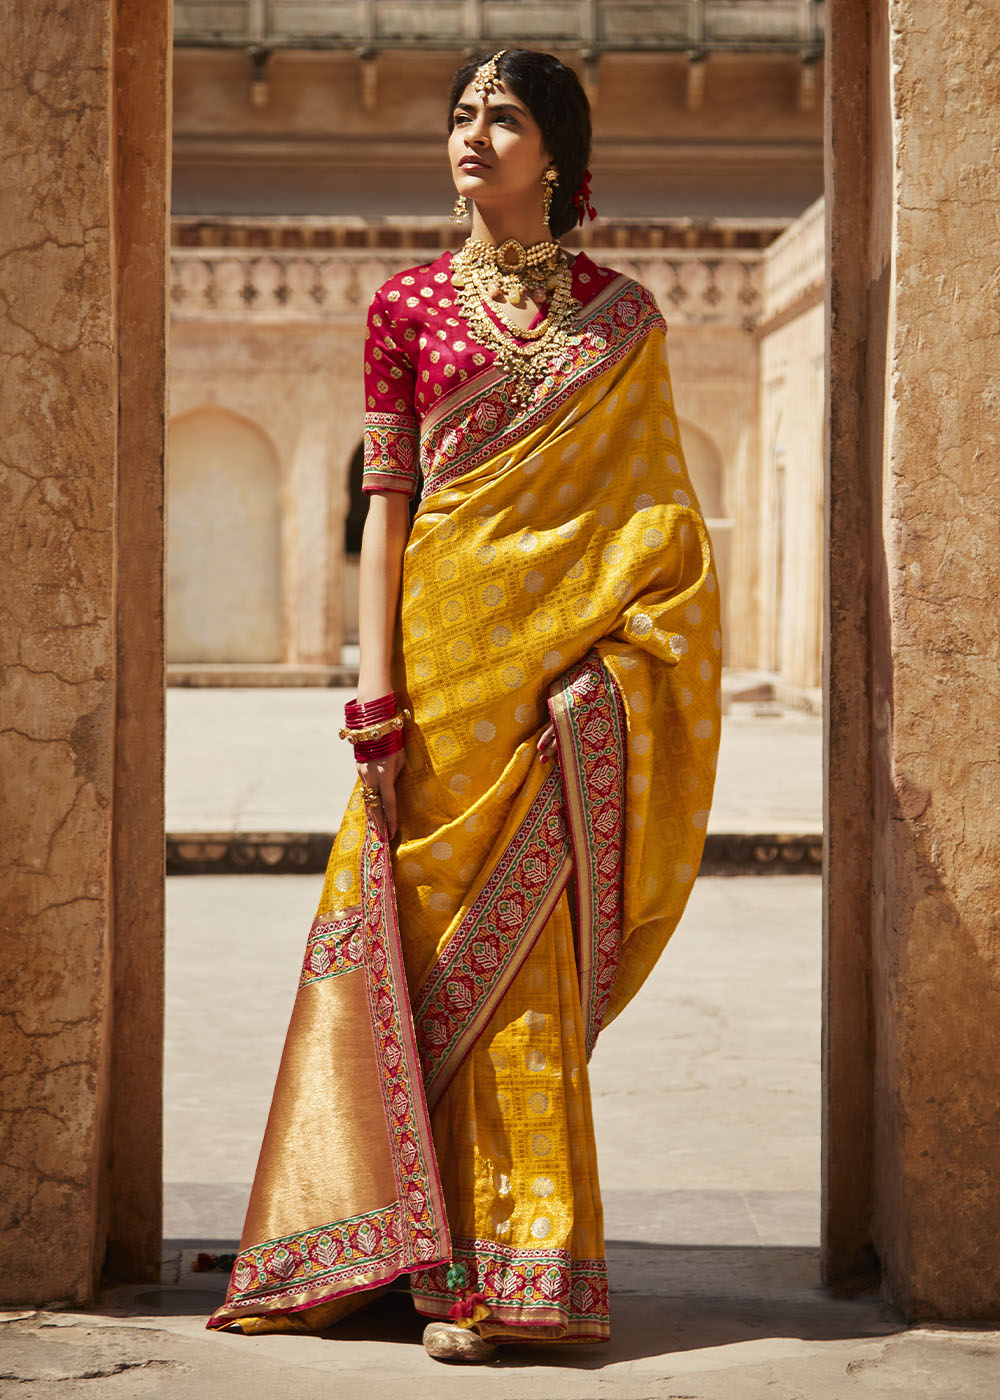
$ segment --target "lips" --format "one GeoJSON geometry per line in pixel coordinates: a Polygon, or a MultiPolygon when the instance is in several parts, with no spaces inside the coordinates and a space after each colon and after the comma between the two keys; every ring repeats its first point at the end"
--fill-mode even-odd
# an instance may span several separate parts
{"type": "Polygon", "coordinates": [[[459,161],[459,168],[468,169],[481,169],[490,168],[487,162],[475,157],[468,156],[459,161]]]}

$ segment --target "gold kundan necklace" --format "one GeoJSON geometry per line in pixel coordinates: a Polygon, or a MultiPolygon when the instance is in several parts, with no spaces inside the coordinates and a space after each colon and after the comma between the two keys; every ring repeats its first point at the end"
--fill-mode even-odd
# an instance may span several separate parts
{"type": "Polygon", "coordinates": [[[569,332],[581,304],[571,296],[572,274],[565,251],[558,242],[547,240],[525,247],[513,238],[498,246],[471,238],[452,259],[451,276],[466,320],[479,341],[495,352],[497,365],[514,379],[510,396],[519,407],[529,400],[535,383],[548,372],[576,340],[569,332]],[[502,311],[501,298],[515,306],[523,306],[526,295],[537,301],[549,296],[549,310],[540,324],[528,330],[512,323],[502,311]],[[500,327],[485,308],[490,302],[504,326],[500,327]],[[527,343],[511,338],[516,335],[527,343]]]}

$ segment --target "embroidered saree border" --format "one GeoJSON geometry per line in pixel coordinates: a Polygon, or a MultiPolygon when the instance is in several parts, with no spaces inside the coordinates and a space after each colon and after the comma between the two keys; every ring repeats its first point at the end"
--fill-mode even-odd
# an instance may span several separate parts
{"type": "Polygon", "coordinates": [[[275,1311],[285,1299],[296,1300],[283,1310],[295,1311],[390,1280],[400,1273],[402,1230],[398,1202],[386,1207],[247,1248],[239,1253],[233,1269],[231,1288],[237,1296],[227,1297],[226,1309],[251,1310],[266,1301],[269,1311],[275,1311]],[[348,1274],[352,1287],[334,1286],[348,1274]]]}
{"type": "MultiPolygon", "coordinates": [[[[225,1303],[209,1318],[208,1327],[224,1327],[241,1316],[298,1311],[389,1282],[403,1273],[425,1269],[451,1258],[450,1234],[435,1153],[407,989],[392,883],[390,853],[370,818],[361,853],[363,900],[360,916],[361,949],[374,1051],[378,1064],[387,1139],[397,1195],[395,1200],[371,1211],[244,1247],[236,1258],[225,1303]]],[[[325,922],[335,945],[357,917],[352,913],[325,922]]],[[[310,946],[321,949],[324,931],[314,923],[310,946]]],[[[345,944],[357,956],[352,933],[345,944]]]]}
{"type": "Polygon", "coordinates": [[[406,1253],[413,1268],[424,1268],[448,1255],[450,1235],[437,1164],[403,960],[392,882],[390,847],[380,838],[374,819],[370,816],[362,852],[362,888],[364,895],[365,968],[376,1051],[382,1071],[381,1086],[401,1212],[406,1253]]]}
{"type": "Polygon", "coordinates": [[[542,395],[531,410],[511,421],[505,375],[490,376],[490,382],[475,381],[477,393],[470,395],[467,385],[444,401],[422,423],[420,455],[425,477],[425,497],[492,457],[514,447],[548,420],[556,409],[580,389],[619,362],[653,325],[664,325],[662,314],[646,288],[624,277],[611,284],[585,311],[580,323],[579,342],[568,354],[568,359],[542,381],[542,395]],[[461,426],[456,425],[461,411],[461,426]]]}
{"type": "MultiPolygon", "coordinates": [[[[470,1275],[469,1291],[483,1292],[489,1312],[488,1322],[511,1326],[564,1328],[567,1338],[604,1340],[609,1334],[609,1305],[607,1268],[605,1259],[574,1259],[567,1249],[520,1249],[490,1240],[457,1238],[453,1245],[455,1261],[465,1263],[470,1275]]],[[[410,1286],[418,1311],[431,1317],[447,1317],[457,1295],[447,1284],[447,1268],[437,1266],[415,1278],[410,1286]]]]}
{"type": "Polygon", "coordinates": [[[589,653],[550,689],[549,708],[557,736],[569,834],[573,852],[576,938],[580,993],[588,1060],[592,1053],[614,985],[621,954],[624,858],[625,713],[617,687],[596,653],[589,653]]]}
{"type": "MultiPolygon", "coordinates": [[[[493,364],[465,382],[458,384],[443,398],[429,407],[421,423],[421,434],[422,438],[435,431],[467,404],[481,397],[483,393],[507,382],[508,376],[493,364]]],[[[623,275],[619,275],[583,307],[577,326],[584,327],[627,287],[639,287],[623,275]]],[[[543,406],[550,408],[550,401],[547,397],[543,406]]]]}
{"type": "Polygon", "coordinates": [[[415,1018],[428,1100],[433,1108],[519,970],[569,879],[570,865],[558,775],[554,770],[548,774],[517,829],[481,887],[418,994],[415,1018]]]}
{"type": "Polygon", "coordinates": [[[550,710],[560,738],[560,764],[547,775],[526,814],[480,888],[417,995],[414,1016],[428,1101],[433,1109],[522,965],[558,898],[575,870],[579,980],[589,1058],[613,988],[620,957],[624,847],[625,718],[617,688],[596,653],[590,652],[550,689],[550,710]]]}

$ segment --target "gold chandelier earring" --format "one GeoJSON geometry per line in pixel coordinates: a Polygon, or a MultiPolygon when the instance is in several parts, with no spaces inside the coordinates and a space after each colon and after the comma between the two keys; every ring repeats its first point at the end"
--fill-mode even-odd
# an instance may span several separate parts
{"type": "Polygon", "coordinates": [[[469,217],[468,204],[468,200],[465,196],[459,195],[456,200],[454,207],[449,217],[452,222],[456,223],[460,223],[469,217]]]}
{"type": "Polygon", "coordinates": [[[542,178],[543,191],[542,198],[542,208],[543,222],[548,226],[554,189],[558,183],[558,172],[551,166],[544,171],[542,178]]]}

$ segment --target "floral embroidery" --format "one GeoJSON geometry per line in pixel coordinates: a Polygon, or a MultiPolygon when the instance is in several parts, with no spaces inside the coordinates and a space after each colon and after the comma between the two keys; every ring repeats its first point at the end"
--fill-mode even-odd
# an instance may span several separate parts
{"type": "Polygon", "coordinates": [[[234,1264],[227,1307],[244,1309],[254,1307],[258,1312],[263,1299],[273,1305],[290,1294],[321,1284],[330,1284],[329,1297],[341,1291],[335,1286],[343,1275],[399,1262],[402,1257],[399,1207],[394,1204],[348,1219],[247,1248],[239,1253],[234,1264]]]}
{"type": "Polygon", "coordinates": [[[309,934],[299,984],[300,988],[310,983],[353,971],[363,965],[363,942],[360,925],[360,912],[353,911],[340,917],[316,916],[309,934]]]}
{"type": "MultiPolygon", "coordinates": [[[[567,1249],[522,1250],[487,1240],[455,1239],[454,1252],[475,1282],[476,1296],[482,1298],[492,1321],[512,1325],[565,1326],[568,1336],[606,1337],[609,1327],[608,1280],[605,1260],[574,1260],[567,1249]]],[[[419,1312],[432,1316],[450,1316],[454,1303],[445,1268],[440,1266],[422,1273],[411,1282],[419,1312]]]]}
{"type": "Polygon", "coordinates": [[[370,412],[365,416],[363,485],[366,490],[379,489],[391,485],[402,485],[412,496],[417,490],[417,432],[414,421],[405,415],[382,414],[370,412]]]}
{"type": "Polygon", "coordinates": [[[596,654],[591,652],[573,667],[550,692],[550,706],[559,739],[560,761],[574,861],[575,921],[581,997],[588,1059],[592,1052],[612,994],[620,960],[623,905],[624,848],[623,796],[625,783],[625,718],[619,690],[596,654]]]}

